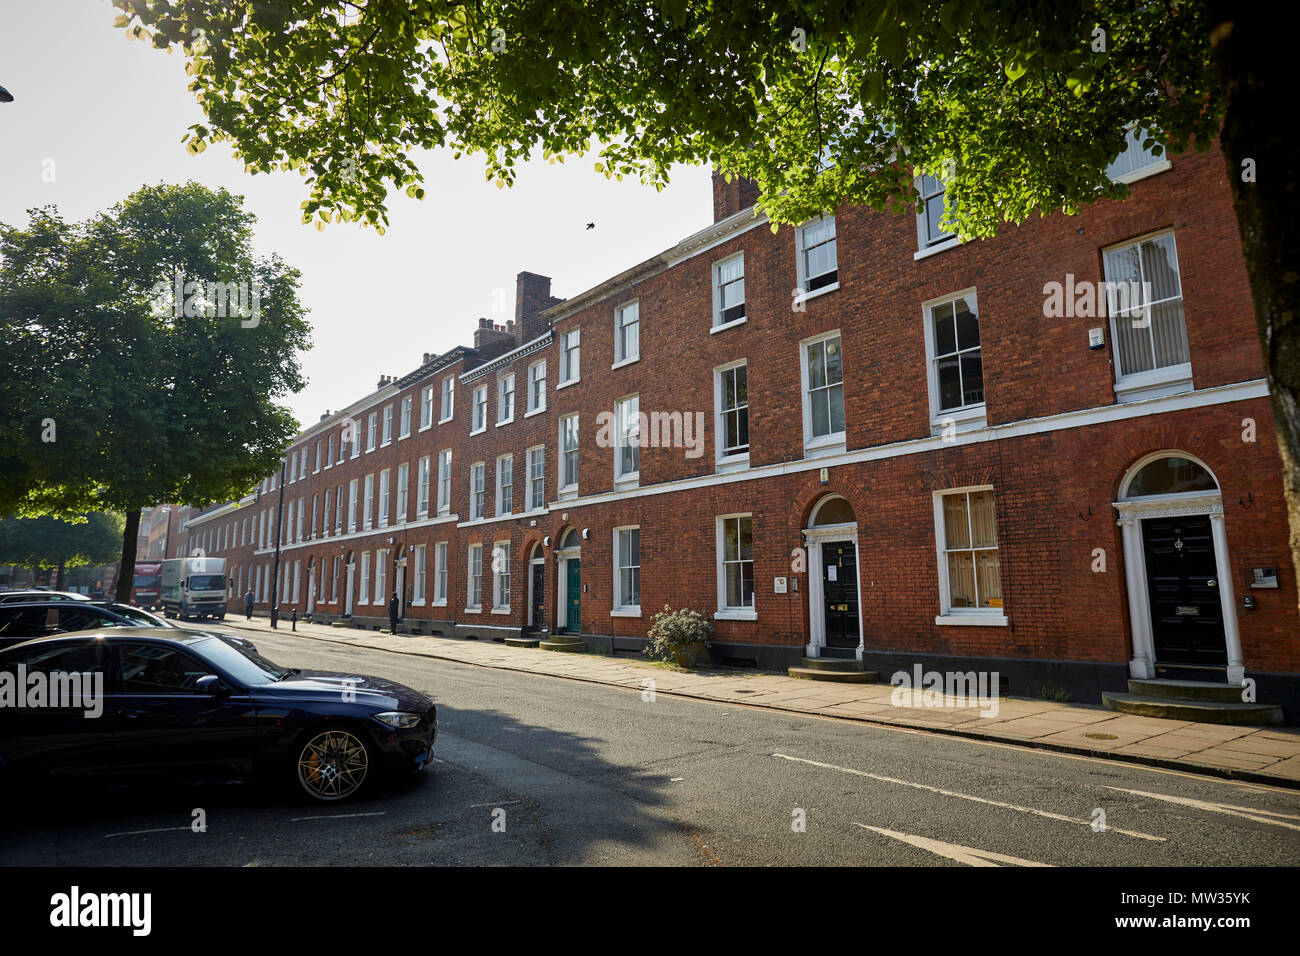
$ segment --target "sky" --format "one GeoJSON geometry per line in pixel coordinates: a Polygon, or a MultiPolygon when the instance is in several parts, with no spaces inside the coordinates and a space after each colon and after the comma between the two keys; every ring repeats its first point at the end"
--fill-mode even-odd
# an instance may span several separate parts
{"type": "Polygon", "coordinates": [[[525,270],[553,277],[552,294],[569,298],[674,244],[712,221],[710,176],[704,167],[682,167],[662,193],[633,181],[612,182],[591,170],[596,157],[569,157],[563,165],[538,161],[522,165],[515,186],[503,190],[485,181],[481,158],[453,159],[449,150],[421,156],[427,198],[420,202],[397,192],[388,198],[390,227],[383,237],[356,224],[303,225],[300,206],[308,190],[297,173],[248,175],[223,144],[191,157],[179,140],[204,115],[187,89],[183,55],[160,51],[111,26],[118,12],[105,0],[0,0],[0,82],[16,99],[0,106],[0,223],[23,226],[30,207],[55,203],[66,220],[79,222],[113,205],[144,184],[193,181],[239,193],[258,220],[254,240],[257,254],[277,253],[303,274],[299,294],[313,328],[313,348],[301,358],[307,387],[284,400],[304,426],[373,390],[381,374],[402,375],[420,365],[421,354],[471,344],[479,316],[501,323],[513,317],[515,276],[525,270]]]}

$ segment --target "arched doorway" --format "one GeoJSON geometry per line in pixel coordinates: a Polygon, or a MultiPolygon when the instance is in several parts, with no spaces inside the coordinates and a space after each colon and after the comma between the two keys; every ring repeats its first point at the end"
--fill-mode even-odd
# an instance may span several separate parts
{"type": "Polygon", "coordinates": [[[1121,482],[1119,500],[1112,504],[1119,513],[1133,648],[1130,672],[1133,677],[1217,680],[1239,685],[1244,673],[1220,488],[1217,479],[1203,462],[1184,452],[1167,450],[1147,455],[1134,464],[1121,482]]]}
{"type": "Polygon", "coordinates": [[[832,494],[821,498],[813,509],[804,535],[808,556],[810,639],[805,651],[809,657],[831,657],[863,659],[863,634],[860,610],[860,578],[858,556],[858,530],[855,513],[849,502],[841,496],[832,494]]]}
{"type": "Polygon", "coordinates": [[[545,560],[543,548],[540,543],[535,543],[529,554],[528,563],[528,609],[527,626],[530,631],[544,630],[546,626],[545,589],[545,560]]]}
{"type": "Polygon", "coordinates": [[[569,632],[578,633],[581,627],[581,537],[577,529],[570,527],[561,534],[559,546],[556,550],[557,574],[556,629],[559,633],[569,632]]]}

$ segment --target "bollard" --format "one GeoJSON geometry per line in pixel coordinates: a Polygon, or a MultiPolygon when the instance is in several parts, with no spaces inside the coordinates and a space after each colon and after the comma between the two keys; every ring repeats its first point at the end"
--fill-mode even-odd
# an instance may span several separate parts
{"type": "Polygon", "coordinates": [[[291,626],[291,630],[296,632],[297,612],[296,607],[292,611],[291,626]]]}

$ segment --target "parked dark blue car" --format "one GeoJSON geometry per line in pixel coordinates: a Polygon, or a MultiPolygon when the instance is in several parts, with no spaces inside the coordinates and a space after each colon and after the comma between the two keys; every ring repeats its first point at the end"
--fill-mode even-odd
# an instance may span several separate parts
{"type": "Polygon", "coordinates": [[[289,782],[314,800],[335,801],[351,797],[380,775],[421,771],[431,758],[437,727],[435,702],[423,694],[381,678],[279,667],[252,650],[209,635],[145,628],[118,627],[32,639],[0,652],[0,780],[15,777],[71,778],[108,777],[118,783],[145,782],[163,778],[216,782],[261,778],[289,782]],[[76,687],[82,696],[53,692],[76,687]],[[44,688],[43,701],[35,696],[37,686],[44,688]]]}

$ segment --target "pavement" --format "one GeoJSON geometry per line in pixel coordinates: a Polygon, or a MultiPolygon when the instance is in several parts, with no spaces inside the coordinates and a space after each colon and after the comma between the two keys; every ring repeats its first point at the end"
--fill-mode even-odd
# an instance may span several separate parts
{"type": "MultiPolygon", "coordinates": [[[[1146,765],[1300,790],[1300,729],[1222,725],[1121,714],[1098,706],[1011,697],[969,706],[902,706],[890,701],[894,690],[889,684],[840,684],[792,678],[782,674],[735,668],[678,669],[638,658],[509,647],[497,642],[399,634],[298,621],[294,635],[332,643],[639,690],[644,695],[659,694],[898,727],[1146,765]]],[[[269,619],[226,616],[224,626],[255,634],[291,633],[289,621],[281,620],[278,632],[271,629],[269,619]]]]}

